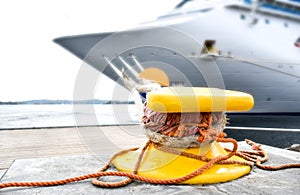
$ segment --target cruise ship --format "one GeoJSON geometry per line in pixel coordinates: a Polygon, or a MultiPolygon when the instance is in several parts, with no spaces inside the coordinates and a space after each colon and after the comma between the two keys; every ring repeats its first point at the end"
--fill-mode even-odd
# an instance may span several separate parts
{"type": "Polygon", "coordinates": [[[154,21],[143,23],[136,28],[118,32],[109,32],[81,35],[73,35],[56,38],[54,41],[96,69],[121,85],[130,89],[124,80],[124,76],[137,85],[142,82],[142,78],[156,81],[162,86],[188,86],[211,87],[247,92],[255,98],[255,107],[245,114],[254,115],[270,115],[275,116],[290,115],[300,117],[300,0],[242,0],[238,1],[226,0],[221,1],[207,0],[183,0],[168,13],[159,17],[154,21]]]}

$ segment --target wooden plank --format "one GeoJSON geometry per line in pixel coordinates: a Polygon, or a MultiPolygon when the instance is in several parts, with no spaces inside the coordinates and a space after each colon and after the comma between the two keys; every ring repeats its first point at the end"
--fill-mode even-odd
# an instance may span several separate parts
{"type": "Polygon", "coordinates": [[[104,154],[112,154],[122,149],[139,146],[142,146],[146,139],[139,125],[132,125],[130,126],[115,126],[93,127],[67,128],[31,129],[21,130],[4,130],[0,131],[0,169],[7,169],[14,160],[19,159],[51,157],[74,155],[88,154],[92,153],[96,155],[104,154]]]}

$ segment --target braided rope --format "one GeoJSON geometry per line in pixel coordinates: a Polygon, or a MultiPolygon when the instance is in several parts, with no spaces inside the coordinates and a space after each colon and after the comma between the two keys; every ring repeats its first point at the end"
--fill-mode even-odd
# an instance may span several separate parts
{"type": "MultiPolygon", "coordinates": [[[[226,149],[231,152],[224,156],[219,156],[212,159],[208,159],[204,157],[182,152],[180,154],[188,157],[206,161],[208,163],[191,173],[182,177],[177,178],[173,179],[154,179],[141,176],[137,175],[137,171],[141,162],[145,152],[149,146],[151,142],[149,140],[143,148],[139,156],[133,173],[121,172],[105,172],[110,166],[113,160],[118,156],[126,153],[131,151],[135,151],[139,148],[134,148],[122,151],[115,154],[110,159],[98,172],[81,176],[69,178],[68,179],[51,181],[43,182],[12,182],[4,183],[0,184],[0,188],[17,187],[29,187],[46,186],[50,186],[63,185],[68,183],[75,182],[87,179],[93,178],[92,183],[97,186],[104,187],[119,187],[124,186],[130,183],[134,180],[142,181],[147,183],[156,184],[176,184],[181,183],[196,176],[201,174],[215,164],[220,163],[226,164],[230,162],[237,164],[241,164],[241,162],[228,160],[230,158],[235,155],[239,155],[244,158],[245,157],[250,158],[249,165],[253,165],[253,161],[257,167],[266,170],[279,170],[289,168],[300,168],[300,163],[295,163],[279,165],[262,165],[262,163],[268,160],[268,156],[266,152],[261,148],[261,146],[250,140],[245,140],[252,148],[256,152],[242,151],[237,152],[238,145],[236,140],[231,138],[226,138],[218,137],[217,141],[227,143],[229,142],[233,144],[233,150],[226,149]],[[99,178],[105,176],[110,176],[127,177],[126,179],[121,181],[115,182],[107,182],[99,181],[99,178]]],[[[154,146],[171,153],[175,151],[158,146],[154,144],[154,146]]]]}
{"type": "MultiPolygon", "coordinates": [[[[198,142],[216,141],[226,143],[233,143],[233,149],[225,149],[229,153],[226,155],[217,157],[210,159],[204,156],[196,155],[189,153],[180,151],[173,148],[155,143],[150,140],[145,144],[140,153],[132,173],[122,172],[105,172],[111,165],[113,160],[120,155],[125,154],[129,152],[138,150],[140,148],[133,148],[121,151],[113,155],[106,164],[101,167],[96,173],[93,173],[61,180],[36,182],[9,182],[0,184],[0,188],[17,187],[53,186],[66,184],[92,178],[92,184],[101,187],[113,188],[127,185],[135,180],[153,184],[178,184],[190,179],[201,174],[215,164],[233,164],[253,166],[254,165],[265,170],[277,170],[289,168],[300,168],[300,163],[295,163],[279,165],[261,165],[268,160],[268,154],[262,149],[260,145],[250,140],[244,140],[251,146],[254,151],[237,151],[238,147],[237,141],[232,138],[225,138],[226,134],[213,128],[213,117],[218,118],[217,116],[210,114],[205,114],[201,124],[184,124],[188,126],[195,125],[199,128],[198,134],[199,132],[198,142]],[[141,164],[144,155],[151,143],[157,149],[162,151],[195,159],[206,162],[206,164],[198,169],[184,176],[173,179],[155,179],[137,175],[138,170],[141,164]],[[126,177],[124,180],[113,182],[100,181],[101,178],[106,176],[126,177]],[[229,160],[233,155],[237,155],[247,161],[229,160]]],[[[186,127],[178,125],[178,128],[171,128],[171,132],[166,131],[161,133],[176,136],[182,138],[185,128],[186,127]]],[[[222,114],[222,126],[225,126],[226,122],[226,116],[222,114]]],[[[149,122],[147,117],[145,115],[143,118],[145,124],[149,122]]],[[[172,115],[168,115],[165,117],[175,117],[172,115]]]]}
{"type": "MultiPolygon", "coordinates": [[[[113,188],[117,187],[121,187],[127,185],[133,181],[130,177],[129,177],[124,180],[117,182],[105,182],[98,180],[101,178],[99,177],[92,179],[92,184],[96,186],[113,188]]],[[[139,156],[134,169],[133,174],[137,174],[138,169],[140,165],[142,158],[143,157],[146,150],[150,144],[152,142],[148,141],[143,148],[139,156]]],[[[108,166],[104,167],[107,169],[101,169],[97,172],[102,172],[108,169],[110,166],[113,160],[119,155],[125,154],[125,153],[129,152],[128,150],[124,150],[119,153],[113,156],[107,164],[106,165],[108,166]]]]}
{"type": "Polygon", "coordinates": [[[258,168],[265,170],[275,171],[284,169],[293,168],[300,168],[300,163],[290,163],[278,165],[262,165],[262,163],[267,161],[268,159],[268,155],[261,147],[261,145],[257,144],[254,142],[250,140],[246,139],[246,143],[253,147],[252,148],[252,149],[257,151],[260,155],[258,155],[256,159],[255,164],[258,168]]]}
{"type": "Polygon", "coordinates": [[[138,148],[129,149],[129,150],[122,151],[114,155],[100,170],[100,172],[85,175],[66,179],[62,180],[51,181],[45,182],[14,182],[4,183],[0,184],[0,188],[15,187],[24,187],[45,186],[49,186],[62,185],[67,183],[79,181],[91,178],[98,178],[102,176],[124,176],[129,178],[122,181],[116,182],[104,182],[94,179],[92,180],[93,184],[98,186],[105,187],[118,187],[123,186],[130,183],[133,179],[153,184],[176,184],[181,183],[198,175],[202,173],[208,169],[216,163],[221,162],[219,161],[225,160],[233,156],[237,149],[237,143],[234,139],[229,138],[220,140],[220,141],[225,142],[233,142],[234,148],[232,152],[224,156],[219,156],[210,160],[209,162],[200,168],[189,174],[185,176],[173,179],[165,179],[167,180],[159,179],[154,179],[136,175],[137,170],[144,153],[150,144],[150,141],[147,142],[142,151],[140,155],[134,171],[134,173],[118,172],[104,172],[109,166],[113,159],[119,155],[123,154],[130,151],[134,151],[138,148]]]}
{"type": "MultiPolygon", "coordinates": [[[[177,155],[179,155],[194,159],[206,162],[208,162],[213,159],[208,158],[204,155],[196,155],[191,153],[183,152],[185,151],[176,150],[176,149],[160,145],[155,143],[154,145],[153,143],[154,148],[155,148],[162,151],[167,153],[171,153],[177,155]]],[[[252,162],[246,161],[230,160],[226,159],[228,160],[223,160],[215,164],[228,164],[245,165],[253,167],[252,166],[255,164],[252,162]]],[[[235,152],[238,153],[238,151],[235,152]]]]}

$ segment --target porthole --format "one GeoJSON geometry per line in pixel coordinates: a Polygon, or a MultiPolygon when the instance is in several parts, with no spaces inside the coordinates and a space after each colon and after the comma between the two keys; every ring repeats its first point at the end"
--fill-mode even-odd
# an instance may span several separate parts
{"type": "Polygon", "coordinates": [[[270,24],[270,20],[269,19],[265,19],[265,23],[268,24],[270,24]]]}

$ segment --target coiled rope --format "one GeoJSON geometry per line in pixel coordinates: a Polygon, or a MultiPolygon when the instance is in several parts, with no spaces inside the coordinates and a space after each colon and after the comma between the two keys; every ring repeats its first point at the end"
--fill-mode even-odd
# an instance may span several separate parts
{"type": "Polygon", "coordinates": [[[259,168],[266,170],[270,170],[274,171],[289,168],[300,168],[300,163],[285,164],[279,165],[261,165],[268,160],[268,156],[266,152],[262,149],[260,145],[250,140],[246,140],[246,143],[252,146],[253,151],[237,151],[238,147],[237,141],[232,138],[217,137],[216,141],[226,143],[233,143],[233,149],[225,149],[229,152],[227,155],[221,156],[211,159],[209,159],[204,156],[200,156],[184,152],[179,151],[173,148],[168,147],[159,145],[152,142],[150,140],[146,143],[141,152],[136,163],[133,173],[111,171],[106,173],[106,171],[111,165],[113,160],[118,156],[126,153],[131,151],[135,151],[139,148],[133,148],[121,151],[113,155],[110,159],[98,172],[81,176],[60,180],[41,182],[12,182],[4,183],[0,184],[0,188],[17,187],[26,187],[49,186],[63,185],[68,183],[75,182],[92,178],[92,183],[97,186],[101,187],[112,188],[124,186],[130,183],[134,180],[136,180],[152,184],[178,184],[183,182],[196,176],[201,174],[215,164],[232,164],[247,165],[252,166],[254,165],[259,168]],[[187,157],[196,159],[207,162],[204,166],[185,176],[173,179],[157,179],[149,178],[137,175],[137,172],[140,165],[145,152],[151,143],[155,146],[154,147],[165,152],[182,155],[187,157]],[[101,177],[105,177],[106,176],[128,177],[123,180],[115,182],[108,182],[100,181],[101,177]],[[240,156],[247,161],[227,160],[235,155],[240,156]]]}

